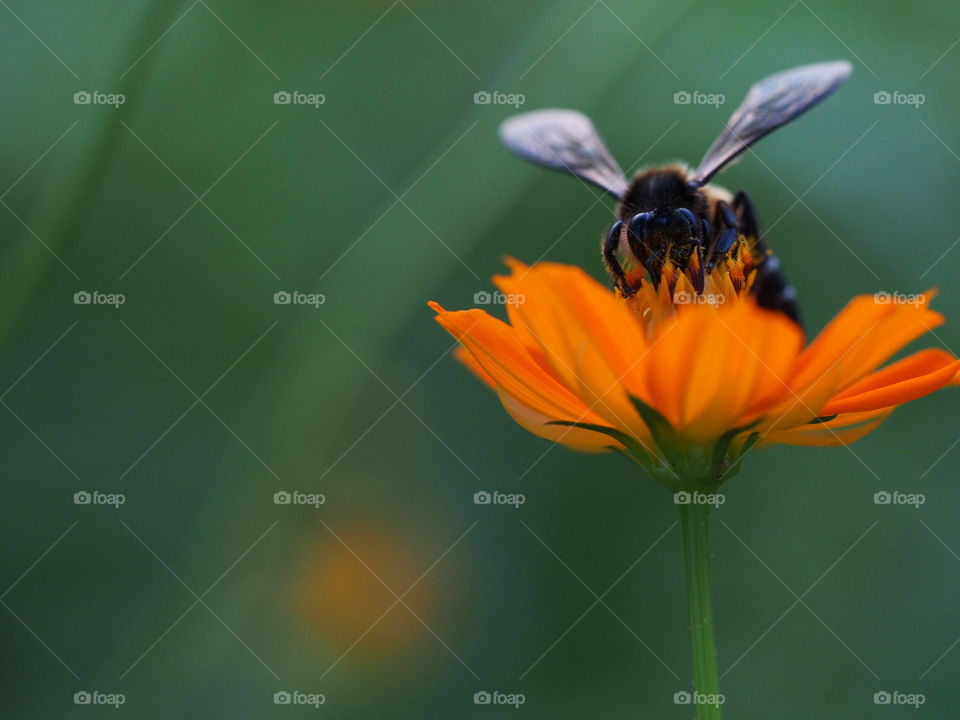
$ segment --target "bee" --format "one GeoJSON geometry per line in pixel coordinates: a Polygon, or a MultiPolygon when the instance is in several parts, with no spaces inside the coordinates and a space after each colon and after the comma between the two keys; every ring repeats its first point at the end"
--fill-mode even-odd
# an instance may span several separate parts
{"type": "Polygon", "coordinates": [[[697,293],[703,293],[704,274],[745,246],[756,274],[750,289],[761,306],[783,313],[800,325],[800,318],[795,289],[788,284],[778,262],[760,233],[753,204],[743,189],[734,194],[709,182],[713,177],[761,138],[807,111],[835,91],[853,70],[849,62],[839,61],[806,65],[772,75],[755,84],[695,169],[682,165],[666,165],[641,170],[630,182],[612,157],[590,119],[578,111],[557,109],[538,110],[510,117],[500,126],[500,138],[508,149],[540,165],[568,172],[597,186],[617,199],[616,219],[601,244],[603,261],[615,285],[625,298],[634,294],[647,277],[656,288],[666,261],[689,273],[697,293]]]}

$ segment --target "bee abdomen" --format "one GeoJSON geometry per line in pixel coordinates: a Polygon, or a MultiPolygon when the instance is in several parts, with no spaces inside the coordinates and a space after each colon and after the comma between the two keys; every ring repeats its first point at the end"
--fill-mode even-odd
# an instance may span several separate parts
{"type": "Polygon", "coordinates": [[[782,271],[779,260],[776,256],[768,255],[766,259],[758,269],[758,274],[752,288],[760,306],[770,310],[784,313],[800,326],[802,326],[796,291],[794,287],[788,283],[782,271]]]}

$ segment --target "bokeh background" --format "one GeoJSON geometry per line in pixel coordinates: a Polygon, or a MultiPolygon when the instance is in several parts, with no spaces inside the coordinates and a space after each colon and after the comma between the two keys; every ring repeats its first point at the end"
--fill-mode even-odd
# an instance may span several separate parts
{"type": "MultiPolygon", "coordinates": [[[[960,350],[960,209],[956,200],[960,169],[960,11],[954,3],[680,2],[621,0],[173,2],[0,2],[3,141],[0,168],[0,403],[3,485],[0,567],[0,699],[8,717],[267,718],[693,717],[673,696],[691,685],[679,535],[671,497],[617,456],[578,456],[526,434],[508,419],[493,396],[450,358],[450,339],[432,322],[426,300],[467,308],[509,255],[579,264],[602,278],[597,243],[611,216],[611,204],[576,181],[523,164],[498,147],[495,127],[514,107],[473,102],[477,92],[522,93],[526,110],[560,105],[589,112],[623,166],[700,157],[753,80],[796,64],[845,57],[857,67],[851,80],[823,106],[765,140],[721,181],[751,191],[815,332],[856,292],[941,290],[936,304],[951,320],[925,343],[960,350]],[[525,494],[521,508],[474,505],[480,490],[525,494]],[[474,705],[479,691],[524,694],[522,708],[474,705]],[[124,706],[76,706],[74,692],[123,693],[124,706]],[[321,507],[275,505],[274,492],[323,493],[321,507]],[[79,491],[124,494],[121,508],[73,503],[79,491]],[[122,307],[74,304],[81,291],[124,294],[122,307]],[[283,691],[324,694],[321,708],[273,703],[283,691]],[[323,294],[320,307],[274,304],[279,291],[323,294]],[[73,102],[83,91],[125,94],[120,108],[73,102]],[[675,104],[679,91],[725,94],[722,106],[675,104]],[[275,92],[324,94],[318,106],[274,104],[275,92]],[[923,94],[922,105],[875,104],[875,92],[923,94]]],[[[730,483],[713,529],[720,666],[729,718],[835,718],[915,711],[874,706],[877,691],[924,694],[917,717],[952,717],[960,700],[960,540],[956,396],[946,392],[902,408],[876,433],[850,449],[773,448],[754,454],[730,483]],[[925,494],[922,508],[875,505],[880,490],[925,494]]]]}

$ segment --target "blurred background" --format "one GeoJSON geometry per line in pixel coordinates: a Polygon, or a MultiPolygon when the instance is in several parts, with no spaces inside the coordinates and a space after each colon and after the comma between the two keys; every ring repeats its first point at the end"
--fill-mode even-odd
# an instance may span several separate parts
{"type": "MultiPolygon", "coordinates": [[[[616,0],[466,2],[414,0],[7,2],[0,9],[4,141],[0,166],[0,431],[4,482],[0,568],[0,698],[9,717],[266,718],[693,717],[694,709],[673,700],[692,685],[679,533],[671,497],[618,456],[580,456],[527,434],[510,421],[493,395],[452,359],[450,339],[433,321],[426,300],[470,308],[506,256],[580,264],[602,279],[598,244],[613,205],[576,181],[526,165],[498,147],[496,125],[518,108],[574,107],[590,114],[625,169],[668,160],[697,161],[754,80],[794,65],[844,57],[856,66],[851,80],[824,105],[763,141],[719,182],[750,191],[815,333],[854,293],[941,291],[936,304],[949,321],[924,343],[960,350],[960,206],[959,9],[947,2],[840,5],[819,0],[695,4],[616,0]],[[475,505],[475,492],[523,493],[522,507],[475,505]],[[723,95],[723,102],[682,101],[684,94],[723,95]],[[474,704],[479,691],[515,704],[474,704]]],[[[773,448],[754,454],[730,483],[713,526],[719,655],[728,718],[872,717],[877,692],[922,693],[918,717],[948,717],[960,701],[960,542],[956,397],[947,391],[898,410],[879,431],[850,449],[773,448]],[[922,507],[876,505],[874,492],[924,493],[922,507]]]]}

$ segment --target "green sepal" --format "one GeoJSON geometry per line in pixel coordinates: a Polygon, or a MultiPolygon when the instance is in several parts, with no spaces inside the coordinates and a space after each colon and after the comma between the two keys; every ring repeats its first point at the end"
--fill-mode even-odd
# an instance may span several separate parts
{"type": "MultiPolygon", "coordinates": [[[[743,458],[757,443],[761,439],[762,435],[757,432],[751,432],[741,448],[737,452],[727,456],[724,460],[728,468],[723,473],[724,480],[737,474],[741,467],[743,458]]],[[[741,432],[748,430],[749,427],[741,430],[741,432]]]]}
{"type": "Polygon", "coordinates": [[[650,431],[656,445],[664,455],[668,462],[685,454],[689,444],[682,439],[667,419],[656,409],[633,396],[628,397],[650,431]]]}
{"type": "Polygon", "coordinates": [[[749,439],[737,453],[731,453],[731,445],[736,437],[749,430],[756,422],[730,430],[712,443],[694,443],[681,437],[677,431],[659,411],[635,397],[630,396],[631,401],[650,431],[659,450],[663,455],[660,471],[656,475],[656,479],[674,490],[693,490],[714,491],[723,480],[739,471],[739,463],[745,453],[757,440],[749,439]]]}
{"type": "Polygon", "coordinates": [[[655,446],[650,448],[628,434],[611,427],[570,421],[548,421],[548,425],[571,427],[603,434],[617,441],[623,448],[611,448],[619,451],[642,468],[654,479],[674,491],[694,491],[713,492],[725,480],[738,472],[742,459],[761,437],[754,431],[736,451],[731,447],[736,437],[750,430],[757,422],[732,429],[711,443],[697,443],[684,439],[659,411],[632,395],[630,400],[649,430],[655,446]]]}
{"type": "Polygon", "coordinates": [[[548,421],[547,425],[571,427],[600,433],[612,438],[624,446],[624,449],[609,446],[609,449],[621,452],[631,460],[642,467],[649,474],[653,475],[655,471],[653,464],[656,460],[646,448],[634,438],[614,428],[594,424],[569,421],[548,421]]]}

